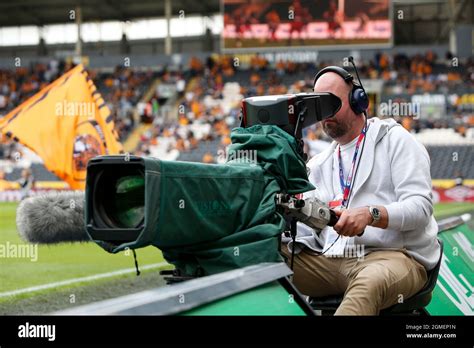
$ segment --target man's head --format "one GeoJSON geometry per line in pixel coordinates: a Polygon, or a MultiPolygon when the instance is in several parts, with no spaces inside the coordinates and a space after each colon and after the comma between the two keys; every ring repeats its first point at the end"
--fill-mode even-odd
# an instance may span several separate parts
{"type": "Polygon", "coordinates": [[[332,93],[341,99],[342,105],[340,109],[335,115],[335,116],[322,122],[323,129],[326,134],[338,142],[343,144],[349,142],[359,134],[365,121],[363,114],[356,114],[350,105],[349,96],[353,87],[352,82],[347,82],[337,73],[329,71],[319,76],[314,86],[314,92],[328,92],[332,93]]]}

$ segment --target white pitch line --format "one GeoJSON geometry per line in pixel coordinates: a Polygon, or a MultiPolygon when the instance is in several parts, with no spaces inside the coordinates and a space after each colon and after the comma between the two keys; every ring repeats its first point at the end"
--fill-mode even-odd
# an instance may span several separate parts
{"type": "MultiPolygon", "coordinates": [[[[120,275],[136,272],[136,268],[129,268],[111,272],[98,274],[84,277],[71,279],[57,282],[40,285],[6,292],[0,293],[0,298],[4,297],[13,296],[21,294],[43,290],[47,289],[54,288],[77,283],[93,281],[99,279],[108,278],[120,275]]],[[[144,270],[162,267],[169,264],[165,262],[160,262],[162,263],[158,263],[142,266],[139,269],[144,270]]]]}

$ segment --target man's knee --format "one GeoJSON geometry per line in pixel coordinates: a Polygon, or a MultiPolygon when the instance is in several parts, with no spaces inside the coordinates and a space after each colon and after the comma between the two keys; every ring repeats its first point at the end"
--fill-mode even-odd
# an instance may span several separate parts
{"type": "Polygon", "coordinates": [[[391,281],[391,274],[385,267],[378,265],[373,265],[363,269],[352,279],[351,279],[344,295],[344,299],[341,305],[342,307],[346,306],[350,307],[350,313],[344,313],[347,314],[358,315],[362,314],[371,315],[376,315],[381,308],[382,304],[388,293],[391,281]]]}
{"type": "Polygon", "coordinates": [[[412,296],[421,289],[426,281],[426,272],[423,267],[419,267],[407,255],[397,255],[392,259],[386,259],[383,261],[374,261],[365,265],[364,268],[357,272],[350,281],[344,297],[343,305],[348,307],[352,311],[356,311],[360,314],[377,314],[381,310],[402,302],[407,298],[412,296]]]}

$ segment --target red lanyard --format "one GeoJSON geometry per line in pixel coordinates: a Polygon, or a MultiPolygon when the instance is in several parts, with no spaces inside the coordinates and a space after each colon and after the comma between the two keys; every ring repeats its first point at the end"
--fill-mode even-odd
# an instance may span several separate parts
{"type": "Polygon", "coordinates": [[[347,201],[349,197],[350,191],[351,193],[352,180],[357,159],[359,149],[360,145],[366,134],[368,126],[363,128],[358,138],[354,152],[354,155],[352,161],[352,166],[350,171],[346,182],[344,182],[344,175],[342,165],[341,153],[340,144],[338,151],[339,171],[340,183],[343,194],[342,202],[341,205],[346,208],[347,201]]]}

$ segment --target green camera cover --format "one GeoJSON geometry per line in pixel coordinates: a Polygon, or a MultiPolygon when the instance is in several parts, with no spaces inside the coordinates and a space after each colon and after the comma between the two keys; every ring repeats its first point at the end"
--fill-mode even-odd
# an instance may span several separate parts
{"type": "Polygon", "coordinates": [[[161,250],[166,260],[188,275],[203,275],[212,274],[263,262],[282,261],[278,251],[279,236],[285,229],[285,219],[276,211],[275,193],[297,194],[314,189],[308,180],[305,162],[298,153],[296,139],[276,126],[258,125],[247,128],[234,128],[231,134],[232,143],[227,150],[227,162],[223,164],[208,164],[174,161],[164,161],[153,158],[144,158],[144,186],[145,197],[143,230],[135,241],[118,245],[112,245],[103,241],[95,241],[109,252],[115,253],[128,248],[133,249],[153,245],[161,250]]]}

